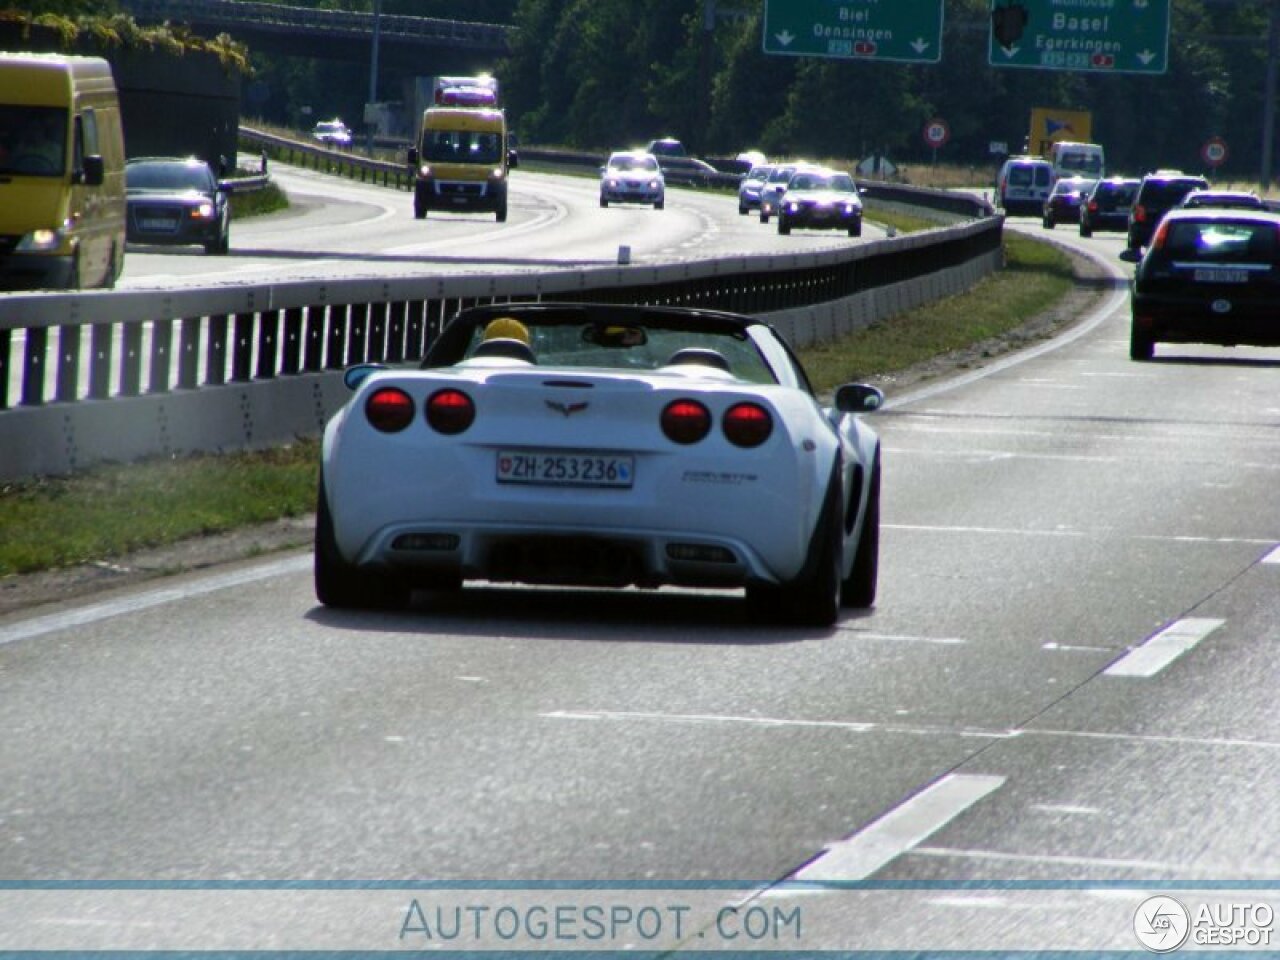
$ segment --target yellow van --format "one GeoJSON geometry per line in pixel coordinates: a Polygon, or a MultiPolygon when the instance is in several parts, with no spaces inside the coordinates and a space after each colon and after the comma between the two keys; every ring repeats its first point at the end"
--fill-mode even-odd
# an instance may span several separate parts
{"type": "Polygon", "coordinates": [[[83,287],[112,287],[123,269],[125,245],[125,154],[120,110],[110,65],[102,58],[45,54],[0,52],[0,289],[79,289],[83,287]]]}
{"type": "Polygon", "coordinates": [[[509,145],[505,116],[501,109],[452,107],[431,107],[424,111],[417,145],[409,150],[408,158],[415,177],[414,212],[416,219],[423,219],[429,210],[494,211],[499,222],[507,220],[508,173],[515,164],[515,156],[509,145]]]}

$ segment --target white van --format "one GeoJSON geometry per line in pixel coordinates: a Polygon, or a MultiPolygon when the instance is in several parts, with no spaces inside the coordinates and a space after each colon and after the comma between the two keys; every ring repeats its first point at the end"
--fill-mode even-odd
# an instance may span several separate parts
{"type": "Polygon", "coordinates": [[[1058,141],[1051,144],[1049,156],[1055,180],[1064,177],[1082,177],[1090,179],[1101,179],[1105,177],[1105,156],[1103,147],[1099,144],[1068,141],[1058,141]]]}
{"type": "Polygon", "coordinates": [[[1007,159],[999,172],[996,183],[996,204],[1008,215],[1024,215],[1041,216],[1054,179],[1051,163],[1041,158],[1030,156],[1015,156],[1007,159]]]}

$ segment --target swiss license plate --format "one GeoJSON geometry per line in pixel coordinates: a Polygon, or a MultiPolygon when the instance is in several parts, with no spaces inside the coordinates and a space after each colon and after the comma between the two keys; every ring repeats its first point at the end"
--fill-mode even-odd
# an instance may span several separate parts
{"type": "Polygon", "coordinates": [[[526,450],[502,450],[497,453],[496,474],[498,482],[546,485],[620,487],[632,487],[634,478],[634,459],[631,455],[591,452],[568,453],[526,450]]]}
{"type": "Polygon", "coordinates": [[[1248,282],[1248,271],[1236,269],[1224,269],[1196,268],[1193,277],[1195,282],[1202,283],[1222,283],[1241,284],[1248,282]]]}

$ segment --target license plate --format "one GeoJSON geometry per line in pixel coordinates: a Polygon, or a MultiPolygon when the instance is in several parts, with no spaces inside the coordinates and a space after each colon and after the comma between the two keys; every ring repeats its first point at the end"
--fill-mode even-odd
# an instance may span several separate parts
{"type": "Polygon", "coordinates": [[[177,221],[172,219],[145,219],[140,222],[141,228],[145,230],[164,231],[172,232],[176,229],[177,221]]]}
{"type": "Polygon", "coordinates": [[[498,482],[543,485],[615,487],[630,488],[634,483],[634,457],[627,455],[588,452],[573,453],[504,450],[497,453],[496,475],[498,482]]]}
{"type": "Polygon", "coordinates": [[[1193,276],[1194,282],[1203,283],[1222,283],[1240,284],[1248,282],[1248,271],[1235,269],[1214,269],[1196,268],[1193,276]]]}

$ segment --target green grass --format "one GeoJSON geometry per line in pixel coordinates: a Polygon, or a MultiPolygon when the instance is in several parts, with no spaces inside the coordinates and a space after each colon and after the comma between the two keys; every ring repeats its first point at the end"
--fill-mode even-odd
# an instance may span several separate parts
{"type": "Polygon", "coordinates": [[[206,455],[97,468],[79,474],[0,486],[0,576],[64,566],[118,556],[138,548],[170,543],[186,538],[226,531],[240,526],[305,514],[315,508],[319,440],[306,439],[278,449],[222,455],[206,455]]]}
{"type": "Polygon", "coordinates": [[[1006,268],[964,293],[870,326],[838,341],[801,350],[799,355],[817,391],[826,392],[839,384],[891,374],[932,358],[1011,332],[1028,318],[1066,294],[1073,282],[1070,262],[1066,255],[1047,244],[1010,232],[1005,232],[1006,268]]]}
{"type": "MultiPolygon", "coordinates": [[[[188,457],[98,468],[71,476],[0,486],[0,576],[113,558],[135,550],[279,518],[302,515],[314,510],[319,444],[317,439],[307,439],[270,451],[188,457]]],[[[1067,256],[1047,244],[1005,232],[1007,268],[980,283],[971,291],[874,325],[841,341],[799,351],[816,389],[824,393],[840,383],[890,374],[930,358],[1014,330],[1028,317],[1053,304],[1072,284],[1067,256]]],[[[897,229],[912,229],[906,220],[897,229]]]]}

